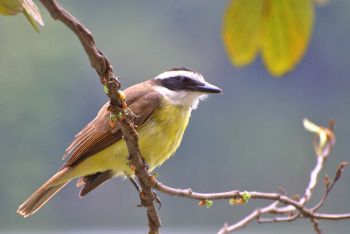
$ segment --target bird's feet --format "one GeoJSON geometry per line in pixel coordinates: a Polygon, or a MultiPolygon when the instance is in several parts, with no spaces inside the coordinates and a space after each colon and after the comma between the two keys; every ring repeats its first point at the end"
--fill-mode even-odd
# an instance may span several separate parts
{"type": "Polygon", "coordinates": [[[158,205],[158,209],[162,208],[161,207],[161,201],[157,194],[155,193],[157,192],[152,192],[151,191],[152,195],[153,196],[149,197],[142,191],[141,190],[140,195],[141,204],[136,205],[139,207],[147,207],[152,205],[153,201],[155,201],[158,205]]]}
{"type": "Polygon", "coordinates": [[[153,192],[154,198],[154,199],[158,205],[158,209],[160,209],[162,204],[161,205],[161,201],[156,192],[153,192]]]}
{"type": "Polygon", "coordinates": [[[128,178],[132,183],[133,185],[139,193],[141,193],[141,189],[137,182],[135,180],[132,176],[128,176],[128,178]]]}
{"type": "MultiPolygon", "coordinates": [[[[136,165],[133,164],[131,160],[131,158],[129,155],[128,159],[129,163],[128,161],[129,166],[133,172],[134,171],[136,170],[136,165]]],[[[149,170],[149,167],[146,161],[142,156],[141,158],[143,166],[143,169],[147,171],[149,170]]]]}
{"type": "Polygon", "coordinates": [[[149,170],[149,167],[146,161],[143,157],[141,157],[143,165],[143,169],[147,171],[149,170]]]}

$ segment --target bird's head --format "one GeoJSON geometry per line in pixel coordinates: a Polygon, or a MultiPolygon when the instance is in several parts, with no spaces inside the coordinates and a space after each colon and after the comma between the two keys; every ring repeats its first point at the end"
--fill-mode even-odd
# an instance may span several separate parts
{"type": "Polygon", "coordinates": [[[198,73],[186,68],[174,68],[160,74],[153,79],[155,83],[155,87],[159,93],[160,93],[166,98],[173,104],[188,107],[192,109],[196,109],[200,100],[204,100],[207,96],[207,94],[214,93],[222,93],[221,89],[205,81],[204,77],[199,73],[198,73]]]}

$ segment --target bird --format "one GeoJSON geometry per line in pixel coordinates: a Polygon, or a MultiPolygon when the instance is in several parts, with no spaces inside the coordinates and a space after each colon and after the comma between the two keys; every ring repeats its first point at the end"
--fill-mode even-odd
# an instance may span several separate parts
{"type": "MultiPolygon", "coordinates": [[[[174,154],[181,142],[189,121],[192,110],[196,109],[200,101],[205,99],[210,93],[222,93],[221,89],[207,82],[200,73],[182,67],[168,70],[149,80],[134,85],[124,90],[127,106],[135,116],[134,122],[139,136],[139,144],[141,155],[147,164],[149,173],[162,164],[174,154]]],[[[79,132],[66,150],[63,159],[67,159],[63,166],[54,175],[19,206],[17,213],[25,217],[30,216],[40,209],[43,205],[66,185],[74,179],[78,179],[76,185],[82,188],[79,195],[83,197],[108,180],[119,176],[132,178],[134,171],[129,167],[128,151],[119,126],[110,124],[109,101],[99,111],[96,117],[79,132]]]]}

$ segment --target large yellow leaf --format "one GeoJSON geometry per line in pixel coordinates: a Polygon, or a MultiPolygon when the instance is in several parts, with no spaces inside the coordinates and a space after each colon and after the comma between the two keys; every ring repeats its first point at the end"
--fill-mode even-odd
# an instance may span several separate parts
{"type": "Polygon", "coordinates": [[[230,5],[227,7],[223,23],[223,41],[226,49],[232,62],[237,66],[241,66],[250,63],[254,60],[256,56],[258,51],[259,41],[259,35],[261,20],[261,9],[263,1],[261,0],[235,0],[230,2],[230,5]]]}
{"type": "Polygon", "coordinates": [[[269,71],[273,76],[279,77],[292,70],[295,66],[302,58],[305,52],[310,39],[313,24],[314,12],[312,0],[231,0],[225,15],[223,25],[223,38],[226,49],[232,62],[237,66],[245,65],[252,62],[255,58],[257,53],[261,51],[263,60],[269,71]]]}
{"type": "Polygon", "coordinates": [[[270,0],[265,2],[264,11],[262,15],[263,19],[261,40],[263,60],[271,74],[278,77],[293,69],[298,62],[302,59],[308,45],[313,25],[313,5],[311,0],[270,0]]]}
{"type": "Polygon", "coordinates": [[[43,27],[44,23],[40,14],[39,10],[35,4],[32,0],[0,0],[0,14],[5,15],[15,15],[21,12],[24,14],[33,27],[38,33],[39,30],[37,23],[43,27]]]}
{"type": "Polygon", "coordinates": [[[23,0],[0,0],[0,14],[5,15],[15,15],[23,10],[22,5],[23,0]]]}

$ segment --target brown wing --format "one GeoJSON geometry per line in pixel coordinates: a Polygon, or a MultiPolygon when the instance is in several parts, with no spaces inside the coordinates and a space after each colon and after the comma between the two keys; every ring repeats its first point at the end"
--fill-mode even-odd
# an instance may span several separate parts
{"type": "MultiPolygon", "coordinates": [[[[66,166],[73,166],[77,163],[98,152],[118,141],[122,138],[122,133],[118,126],[111,128],[109,122],[109,118],[108,103],[106,103],[97,114],[96,118],[92,121],[76,135],[74,140],[66,150],[64,157],[70,156],[69,160],[67,161],[66,166]]],[[[160,94],[151,87],[150,82],[152,81],[147,81],[133,86],[125,90],[124,92],[126,96],[126,101],[129,107],[136,116],[134,123],[138,126],[142,125],[151,115],[156,108],[160,106],[160,94]]]]}

